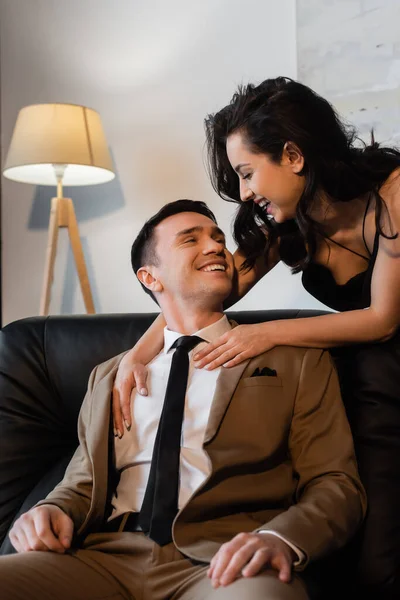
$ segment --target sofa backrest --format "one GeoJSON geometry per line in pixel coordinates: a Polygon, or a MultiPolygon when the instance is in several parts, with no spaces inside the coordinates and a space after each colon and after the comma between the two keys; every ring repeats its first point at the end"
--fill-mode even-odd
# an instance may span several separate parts
{"type": "MultiPolygon", "coordinates": [[[[7,533],[14,520],[47,494],[61,479],[65,469],[77,445],[77,420],[90,373],[95,366],[132,347],[156,317],[156,313],[146,314],[129,314],[35,317],[10,323],[0,333],[0,554],[11,552],[12,547],[8,540],[7,533]]],[[[324,311],[286,310],[228,312],[228,316],[241,324],[262,322],[267,320],[313,316],[324,311]]]]}

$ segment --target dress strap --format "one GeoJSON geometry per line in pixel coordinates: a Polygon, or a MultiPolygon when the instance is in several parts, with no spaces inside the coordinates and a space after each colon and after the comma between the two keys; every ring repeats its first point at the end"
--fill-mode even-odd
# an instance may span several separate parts
{"type": "Polygon", "coordinates": [[[362,228],[362,234],[364,245],[368,253],[370,258],[372,256],[367,245],[365,237],[365,226],[366,218],[368,210],[370,203],[371,198],[371,194],[368,195],[368,200],[366,206],[366,208],[364,214],[362,228]]]}
{"type": "Polygon", "coordinates": [[[368,253],[368,257],[367,257],[356,251],[349,248],[338,242],[326,235],[322,231],[322,235],[328,240],[338,246],[360,257],[369,262],[372,255],[371,254],[366,243],[365,236],[365,225],[366,217],[368,210],[371,196],[369,195],[365,210],[364,212],[362,228],[362,234],[364,245],[368,253]]]}
{"type": "Polygon", "coordinates": [[[327,239],[336,245],[358,256],[362,258],[368,262],[370,261],[370,254],[368,249],[369,256],[367,257],[356,251],[349,248],[338,242],[327,236],[323,236],[327,239]]]}

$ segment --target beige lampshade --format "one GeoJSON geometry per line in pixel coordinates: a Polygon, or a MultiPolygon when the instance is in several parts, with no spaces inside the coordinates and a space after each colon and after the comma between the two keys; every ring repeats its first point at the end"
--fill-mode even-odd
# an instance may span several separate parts
{"type": "Polygon", "coordinates": [[[78,105],[53,103],[32,105],[22,108],[18,115],[3,172],[4,176],[15,181],[40,185],[57,185],[54,165],[67,165],[63,177],[63,185],[72,186],[104,183],[112,180],[115,176],[111,159],[99,114],[94,110],[78,105]]]}

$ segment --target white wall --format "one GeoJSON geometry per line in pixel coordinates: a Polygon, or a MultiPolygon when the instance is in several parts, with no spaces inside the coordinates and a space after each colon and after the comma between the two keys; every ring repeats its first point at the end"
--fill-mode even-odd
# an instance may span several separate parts
{"type": "MultiPolygon", "coordinates": [[[[234,206],[221,201],[211,189],[204,166],[203,116],[226,105],[238,83],[280,75],[296,76],[295,0],[253,0],[134,0],[0,0],[1,46],[1,141],[4,158],[18,111],[22,106],[43,102],[71,102],[95,108],[101,115],[117,171],[117,180],[106,185],[63,190],[74,199],[97,312],[154,311],[156,306],[141,290],[132,273],[130,265],[130,245],[144,221],[167,202],[183,197],[205,200],[215,212],[222,227],[229,232],[234,206]]],[[[46,247],[49,204],[52,189],[14,183],[3,178],[3,324],[38,312],[46,247]]],[[[279,265],[236,307],[248,309],[319,306],[302,288],[298,276],[292,276],[286,267],[279,265]]],[[[50,313],[77,313],[85,311],[65,234],[60,236],[50,313]]]]}
{"type": "Polygon", "coordinates": [[[374,128],[375,137],[378,142],[400,145],[400,0],[297,0],[298,78],[332,102],[341,115],[357,126],[362,138],[369,142],[371,128],[374,128]]]}

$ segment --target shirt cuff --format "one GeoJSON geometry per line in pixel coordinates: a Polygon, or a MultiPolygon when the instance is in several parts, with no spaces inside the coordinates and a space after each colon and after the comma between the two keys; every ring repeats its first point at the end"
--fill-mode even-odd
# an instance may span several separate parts
{"type": "Polygon", "coordinates": [[[302,565],[305,561],[306,557],[305,553],[303,552],[296,546],[290,542],[283,536],[276,532],[271,530],[259,530],[258,533],[265,534],[270,534],[276,537],[277,537],[287,544],[296,554],[298,558],[298,560],[293,563],[293,567],[298,567],[302,565]]]}

